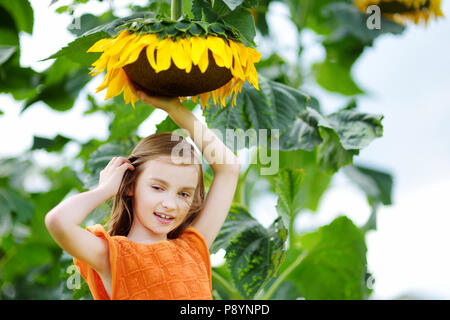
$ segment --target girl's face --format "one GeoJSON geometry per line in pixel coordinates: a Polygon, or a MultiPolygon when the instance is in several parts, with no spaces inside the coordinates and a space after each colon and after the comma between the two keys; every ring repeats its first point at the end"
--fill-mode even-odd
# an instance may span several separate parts
{"type": "Polygon", "coordinates": [[[134,189],[133,196],[133,205],[134,219],[132,228],[137,227],[146,233],[149,230],[151,235],[163,236],[175,229],[184,222],[193,201],[194,194],[198,181],[198,170],[195,165],[177,165],[170,161],[170,156],[160,158],[147,161],[143,166],[143,170],[137,178],[134,189]]]}

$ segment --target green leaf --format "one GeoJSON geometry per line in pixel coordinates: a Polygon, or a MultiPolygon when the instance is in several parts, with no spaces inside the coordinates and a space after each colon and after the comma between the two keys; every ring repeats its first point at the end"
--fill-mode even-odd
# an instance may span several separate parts
{"type": "Polygon", "coordinates": [[[73,41],[48,58],[41,60],[42,61],[53,59],[60,57],[65,57],[75,62],[87,67],[89,66],[100,57],[101,53],[86,53],[87,50],[95,43],[99,40],[106,38],[109,38],[109,34],[104,31],[101,31],[84,36],[82,36],[73,41]]]}
{"type": "Polygon", "coordinates": [[[236,8],[237,7],[243,3],[243,0],[220,0],[222,1],[227,5],[230,10],[235,10],[236,8]]]}
{"type": "Polygon", "coordinates": [[[0,46],[0,65],[2,65],[4,63],[16,52],[17,48],[16,46],[0,46]]]}
{"type": "Polygon", "coordinates": [[[44,149],[48,152],[61,152],[64,147],[71,139],[64,136],[58,134],[55,138],[51,139],[46,138],[42,137],[36,136],[33,137],[33,144],[31,150],[44,149]]]}
{"type": "Polygon", "coordinates": [[[113,16],[112,11],[108,11],[100,15],[94,15],[89,13],[81,15],[78,19],[76,23],[71,24],[68,28],[69,32],[70,32],[78,37],[100,25],[103,25],[111,22],[117,20],[117,17],[113,16]]]}
{"type": "Polygon", "coordinates": [[[13,17],[18,31],[23,31],[32,34],[33,30],[34,17],[33,16],[33,9],[31,5],[28,0],[16,0],[12,1],[6,0],[0,0],[0,5],[7,10],[12,17],[13,17]]]}
{"type": "Polygon", "coordinates": [[[361,149],[369,145],[371,141],[378,137],[381,137],[383,133],[383,128],[381,121],[384,117],[383,115],[362,113],[355,110],[341,110],[329,115],[327,118],[330,124],[335,130],[341,140],[342,146],[346,149],[361,149]]]}
{"type": "Polygon", "coordinates": [[[251,216],[246,207],[236,206],[238,205],[232,205],[230,209],[227,217],[225,222],[210,249],[211,253],[217,253],[218,250],[222,248],[225,249],[230,242],[232,238],[236,236],[246,230],[259,227],[259,223],[251,216]]]}
{"type": "Polygon", "coordinates": [[[343,172],[366,194],[369,204],[373,205],[374,204],[381,203],[385,205],[392,205],[392,197],[393,177],[390,173],[384,172],[371,168],[355,165],[342,168],[343,172]]]}
{"type": "MultiPolygon", "coordinates": [[[[242,296],[246,299],[252,298],[276,273],[284,259],[285,254],[284,245],[287,235],[287,231],[279,217],[267,230],[256,222],[253,226],[248,228],[231,238],[230,242],[226,249],[226,261],[227,267],[230,271],[235,285],[242,296]]],[[[250,217],[247,213],[246,218],[250,217]]]]}
{"type": "Polygon", "coordinates": [[[367,261],[366,256],[367,249],[366,247],[363,233],[355,226],[351,220],[344,216],[340,216],[334,220],[329,225],[321,227],[316,231],[301,236],[299,241],[304,254],[305,255],[301,262],[289,276],[288,279],[296,284],[303,296],[307,299],[362,299],[364,296],[365,284],[364,280],[367,261]]]}
{"type": "Polygon", "coordinates": [[[343,36],[351,35],[355,37],[365,44],[370,44],[379,36],[386,33],[401,34],[406,28],[401,25],[383,17],[380,17],[380,29],[369,29],[367,26],[367,22],[369,15],[361,13],[356,6],[351,3],[339,2],[332,2],[324,8],[323,12],[325,16],[335,20],[338,27],[335,28],[330,38],[337,40],[343,36]]]}
{"type": "MultiPolygon", "coordinates": [[[[312,100],[309,96],[300,91],[277,82],[271,81],[259,75],[259,85],[261,90],[257,90],[251,85],[246,82],[243,86],[241,93],[237,96],[237,106],[232,108],[230,100],[225,108],[208,108],[203,111],[207,122],[209,126],[220,130],[225,138],[227,136],[226,129],[241,129],[245,131],[253,127],[258,133],[260,129],[267,129],[268,142],[272,140],[270,129],[274,129],[279,130],[280,147],[284,147],[283,136],[293,124],[296,116],[310,104],[312,100]]],[[[248,148],[252,141],[246,140],[244,146],[248,148]]]]}
{"type": "Polygon", "coordinates": [[[350,73],[350,70],[337,63],[331,61],[325,60],[324,62],[313,64],[313,69],[317,83],[328,91],[335,92],[350,96],[364,93],[353,80],[350,73]]]}
{"type": "Polygon", "coordinates": [[[19,66],[10,65],[9,61],[0,66],[0,92],[5,93],[12,93],[16,100],[21,100],[29,98],[36,94],[36,87],[40,81],[42,76],[37,72],[30,68],[23,68],[19,66]]]}
{"type": "Polygon", "coordinates": [[[214,12],[210,2],[207,0],[192,0],[192,10],[191,8],[192,14],[193,14],[195,19],[200,21],[211,22],[211,23],[217,21],[218,17],[216,13],[214,12]]]}
{"type": "Polygon", "coordinates": [[[335,131],[327,128],[320,127],[319,130],[320,134],[323,139],[322,144],[318,146],[317,152],[318,162],[321,169],[329,173],[332,173],[337,171],[342,167],[353,163],[353,156],[360,154],[358,149],[351,150],[347,150],[343,148],[341,144],[338,136],[335,131]]]}
{"type": "Polygon", "coordinates": [[[226,15],[220,18],[229,25],[235,27],[246,41],[244,44],[253,46],[257,45],[254,42],[254,38],[256,35],[256,29],[253,16],[251,14],[247,9],[243,8],[238,8],[237,10],[233,11],[226,15]]]}
{"type": "Polygon", "coordinates": [[[26,223],[32,218],[34,210],[34,206],[28,199],[23,196],[17,191],[13,189],[9,188],[0,188],[0,206],[1,212],[14,212],[16,215],[18,220],[22,223],[26,223]]]}
{"type": "Polygon", "coordinates": [[[331,172],[336,172],[339,168],[352,163],[354,155],[359,153],[359,149],[366,147],[372,140],[382,135],[382,126],[381,121],[384,116],[361,113],[355,110],[341,110],[327,116],[322,115],[316,110],[308,107],[299,114],[299,118],[293,128],[297,129],[291,133],[289,143],[295,146],[295,135],[300,136],[298,146],[307,147],[308,152],[314,144],[322,141],[318,147],[318,161],[322,169],[331,172]],[[308,143],[301,141],[305,136],[308,143]],[[299,132],[303,134],[297,134],[299,132]]]}
{"type": "Polygon", "coordinates": [[[30,268],[35,267],[42,266],[49,263],[53,262],[53,256],[50,250],[46,247],[42,246],[38,244],[26,244],[18,247],[18,250],[6,258],[2,267],[2,281],[7,282],[13,282],[19,277],[27,274],[30,268]]]}
{"type": "Polygon", "coordinates": [[[88,75],[85,69],[78,69],[66,75],[65,78],[58,82],[48,85],[44,85],[40,88],[40,92],[32,98],[27,100],[22,109],[21,112],[23,112],[32,105],[37,102],[42,100],[44,102],[53,109],[59,111],[65,111],[72,108],[82,88],[90,81],[92,77],[88,75]]]}
{"type": "Polygon", "coordinates": [[[291,219],[297,214],[300,208],[298,201],[298,198],[300,194],[302,183],[305,175],[305,171],[301,169],[281,168],[275,178],[275,193],[279,196],[275,207],[283,222],[286,228],[289,228],[291,219]]]}
{"type": "Polygon", "coordinates": [[[113,141],[122,138],[126,138],[133,135],[136,131],[141,123],[145,121],[148,117],[155,109],[144,104],[140,103],[135,105],[135,110],[129,105],[124,104],[123,99],[120,97],[114,99],[115,104],[114,107],[114,118],[110,126],[110,134],[109,141],[113,141]]]}
{"type": "Polygon", "coordinates": [[[313,211],[317,211],[321,198],[329,186],[332,176],[329,174],[323,171],[317,166],[316,157],[316,150],[309,152],[301,150],[296,150],[294,151],[280,151],[279,158],[279,162],[280,168],[299,168],[305,171],[305,172],[299,192],[298,199],[298,204],[299,208],[306,209],[313,211]]]}

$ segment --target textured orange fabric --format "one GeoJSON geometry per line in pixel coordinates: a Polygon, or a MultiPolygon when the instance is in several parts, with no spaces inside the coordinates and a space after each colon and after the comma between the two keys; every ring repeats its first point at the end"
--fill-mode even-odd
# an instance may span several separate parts
{"type": "MultiPolygon", "coordinates": [[[[211,264],[208,247],[203,237],[194,227],[190,226],[176,239],[165,240],[149,244],[145,244],[134,242],[123,236],[110,236],[100,224],[85,228],[100,238],[107,240],[109,247],[110,260],[112,279],[112,300],[212,300],[211,264]]],[[[95,300],[106,300],[110,299],[97,272],[83,261],[73,258],[74,263],[80,268],[80,273],[86,281],[95,300]]]]}

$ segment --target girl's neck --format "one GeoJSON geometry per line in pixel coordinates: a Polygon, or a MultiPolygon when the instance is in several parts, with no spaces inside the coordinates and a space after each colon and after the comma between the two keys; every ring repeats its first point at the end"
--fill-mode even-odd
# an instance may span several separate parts
{"type": "Polygon", "coordinates": [[[133,223],[137,220],[134,220],[131,228],[127,236],[128,239],[134,242],[142,243],[147,244],[167,240],[167,234],[158,234],[147,228],[138,223],[133,223]]]}

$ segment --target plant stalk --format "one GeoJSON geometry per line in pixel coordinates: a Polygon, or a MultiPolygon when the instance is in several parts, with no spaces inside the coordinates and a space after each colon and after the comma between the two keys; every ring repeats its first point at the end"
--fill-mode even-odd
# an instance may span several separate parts
{"type": "Polygon", "coordinates": [[[225,288],[233,299],[241,299],[240,295],[239,294],[236,289],[231,286],[230,285],[220,274],[213,270],[210,271],[212,271],[211,274],[214,279],[219,282],[221,286],[225,288]]]}
{"type": "Polygon", "coordinates": [[[171,0],[171,19],[173,20],[177,20],[183,15],[183,11],[182,0],[171,0]]]}
{"type": "Polygon", "coordinates": [[[299,255],[297,259],[286,269],[284,271],[276,280],[271,286],[268,290],[261,298],[261,300],[268,300],[273,295],[275,291],[281,284],[288,275],[302,262],[306,255],[306,252],[304,252],[300,255],[299,255]]]}

